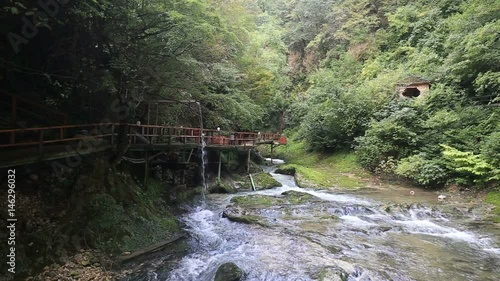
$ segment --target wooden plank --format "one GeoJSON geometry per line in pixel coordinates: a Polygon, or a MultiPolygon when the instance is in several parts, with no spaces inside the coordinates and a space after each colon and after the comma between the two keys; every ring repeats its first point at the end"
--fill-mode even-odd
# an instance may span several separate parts
{"type": "Polygon", "coordinates": [[[194,150],[195,149],[191,149],[191,151],[187,161],[187,163],[189,163],[193,154],[194,150]]]}
{"type": "Polygon", "coordinates": [[[138,257],[144,255],[158,251],[173,243],[178,241],[186,237],[183,233],[178,233],[173,235],[170,239],[163,241],[157,243],[139,250],[135,251],[129,255],[123,255],[117,258],[118,261],[122,263],[125,262],[129,261],[138,257]]]}
{"type": "Polygon", "coordinates": [[[251,186],[253,191],[257,191],[256,190],[255,184],[253,178],[251,174],[249,174],[249,176],[251,180],[251,186]]]}

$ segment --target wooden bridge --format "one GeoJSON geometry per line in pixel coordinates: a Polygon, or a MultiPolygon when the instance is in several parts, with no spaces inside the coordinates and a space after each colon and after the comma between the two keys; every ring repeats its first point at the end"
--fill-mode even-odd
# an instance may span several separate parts
{"type": "Polygon", "coordinates": [[[100,124],[66,125],[36,128],[10,129],[0,130],[0,168],[9,167],[50,160],[105,151],[113,148],[118,142],[118,138],[126,136],[129,142],[129,150],[136,151],[159,151],[166,150],[176,147],[180,149],[190,149],[199,148],[204,145],[209,149],[230,149],[249,150],[260,144],[268,144],[275,145],[286,144],[287,139],[280,134],[247,132],[228,132],[210,129],[176,127],[153,125],[121,124],[115,123],[102,123],[100,124]]]}

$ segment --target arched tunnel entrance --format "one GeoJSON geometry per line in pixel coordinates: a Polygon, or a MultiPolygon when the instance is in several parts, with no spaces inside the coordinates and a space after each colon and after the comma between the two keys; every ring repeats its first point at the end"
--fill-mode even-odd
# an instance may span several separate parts
{"type": "Polygon", "coordinates": [[[415,98],[421,95],[421,91],[416,88],[407,88],[402,92],[402,96],[404,97],[411,98],[415,98]]]}

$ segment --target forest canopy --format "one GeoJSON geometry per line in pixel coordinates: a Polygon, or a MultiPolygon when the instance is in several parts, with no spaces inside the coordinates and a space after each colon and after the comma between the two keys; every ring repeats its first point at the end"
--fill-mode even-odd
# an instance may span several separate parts
{"type": "MultiPolygon", "coordinates": [[[[71,112],[71,122],[98,122],[106,117],[115,121],[134,122],[146,115],[144,104],[149,100],[169,99],[174,101],[195,100],[200,102],[206,127],[221,127],[228,130],[279,130],[280,116],[284,114],[286,133],[315,151],[330,152],[355,149],[360,163],[370,171],[400,175],[426,187],[453,182],[464,184],[482,184],[500,180],[500,63],[500,1],[496,0],[231,0],[188,0],[44,1],[2,0],[0,31],[3,39],[0,48],[0,84],[3,91],[33,98],[62,111],[71,112]],[[396,85],[411,78],[428,81],[431,87],[428,94],[413,98],[401,98],[396,90],[396,85]],[[111,105],[127,107],[125,118],[111,110],[111,105]]],[[[174,103],[160,110],[160,124],[199,126],[198,108],[174,103]]]]}

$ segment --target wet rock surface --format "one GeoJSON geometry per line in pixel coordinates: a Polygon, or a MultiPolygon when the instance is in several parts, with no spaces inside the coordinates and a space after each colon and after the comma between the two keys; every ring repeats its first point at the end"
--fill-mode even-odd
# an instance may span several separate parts
{"type": "Polygon", "coordinates": [[[325,212],[320,203],[319,199],[309,194],[295,191],[287,191],[278,196],[256,195],[240,196],[232,198],[231,204],[226,207],[223,212],[223,217],[227,218],[232,221],[250,224],[257,224],[266,227],[276,225],[286,224],[286,221],[301,220],[324,220],[336,220],[337,218],[325,212]]]}
{"type": "Polygon", "coordinates": [[[243,272],[242,271],[236,264],[232,263],[225,263],[218,268],[214,281],[238,281],[242,280],[243,276],[243,272]]]}
{"type": "Polygon", "coordinates": [[[253,176],[254,182],[255,182],[255,186],[257,190],[262,190],[271,189],[277,187],[281,187],[282,185],[281,183],[277,181],[268,173],[260,173],[253,176]]]}
{"type": "Polygon", "coordinates": [[[283,166],[281,167],[276,169],[275,172],[277,174],[287,175],[294,176],[296,174],[296,170],[295,167],[291,166],[283,166]]]}
{"type": "Polygon", "coordinates": [[[233,195],[221,194],[209,194],[205,201],[194,208],[182,219],[192,237],[193,252],[184,257],[171,272],[158,276],[159,280],[180,281],[213,280],[220,265],[227,262],[234,262],[244,273],[243,281],[271,280],[276,281],[300,280],[305,281],[331,280],[335,281],[386,280],[411,281],[415,280],[496,281],[499,273],[499,242],[489,224],[477,221],[478,209],[450,207],[451,201],[437,202],[437,195],[420,191],[411,196],[407,190],[389,190],[383,193],[378,190],[356,191],[326,191],[297,187],[292,176],[270,174],[284,186],[271,189],[233,195]],[[436,204],[428,204],[432,200],[436,200],[436,204]],[[365,192],[370,196],[363,196],[365,192]]]}

